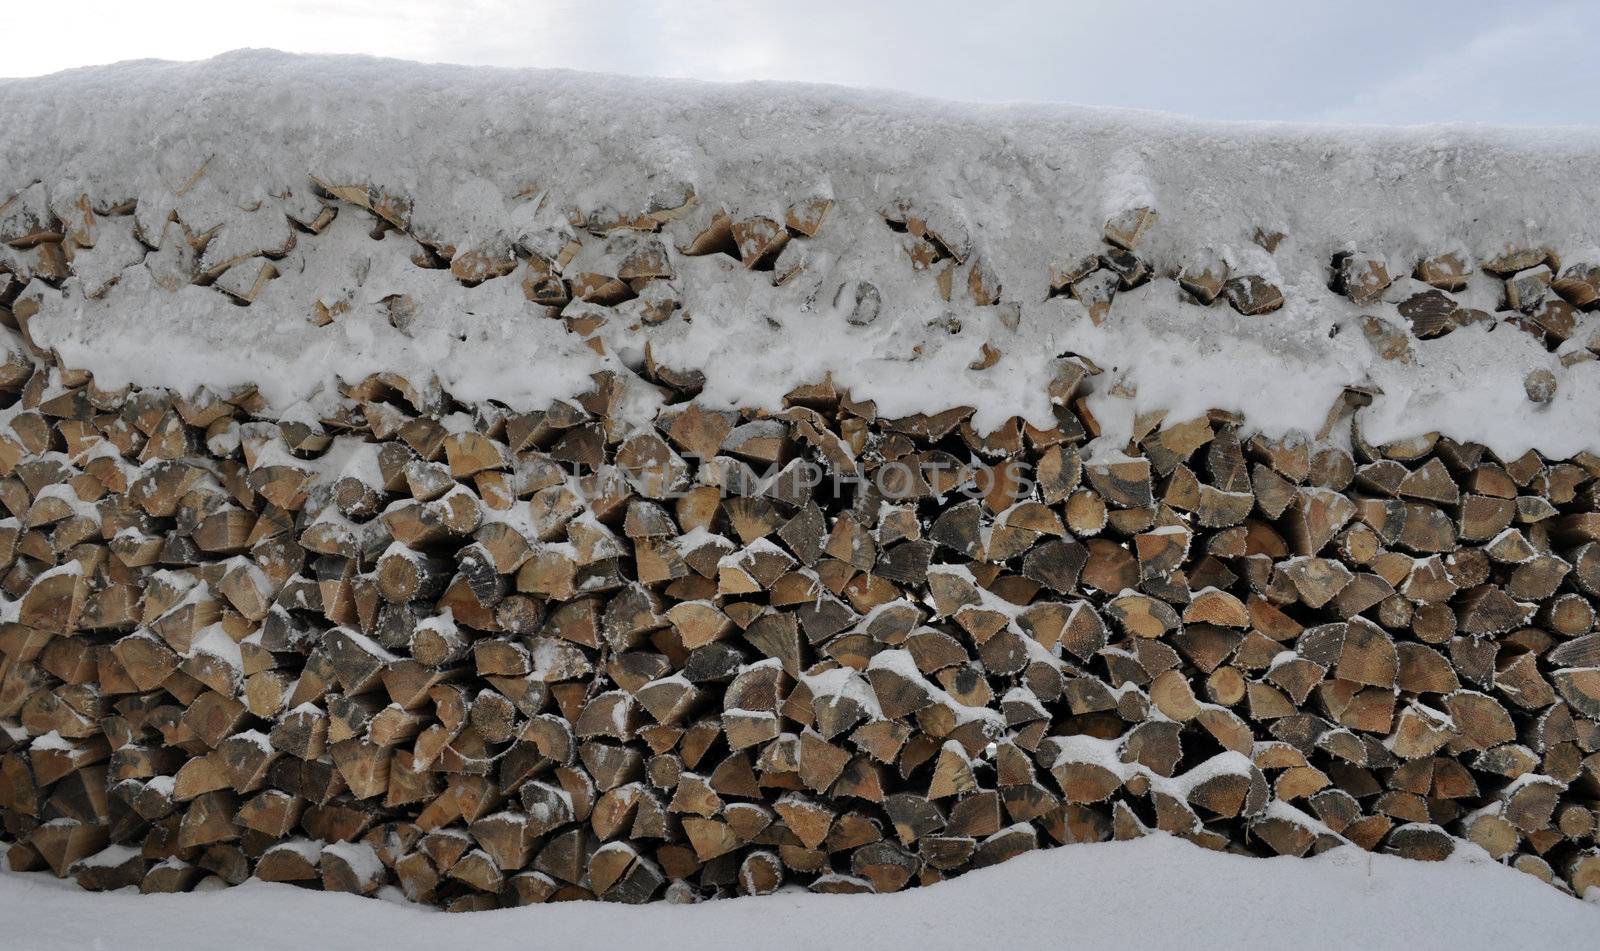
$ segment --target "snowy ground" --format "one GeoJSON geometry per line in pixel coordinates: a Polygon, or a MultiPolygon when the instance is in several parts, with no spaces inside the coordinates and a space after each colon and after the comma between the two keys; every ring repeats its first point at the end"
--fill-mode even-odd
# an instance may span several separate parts
{"type": "Polygon", "coordinates": [[[658,904],[643,907],[574,903],[460,915],[252,881],[233,889],[177,895],[91,894],[41,874],[0,873],[0,945],[20,951],[202,947],[247,951],[337,946],[358,937],[362,946],[390,949],[612,949],[629,946],[700,951],[819,948],[906,951],[1214,947],[1327,949],[1484,949],[1593,947],[1600,930],[1600,907],[1570,898],[1520,872],[1486,862],[1423,863],[1343,849],[1312,859],[1252,859],[1212,853],[1163,835],[1136,841],[1072,846],[1030,854],[934,887],[881,896],[814,895],[802,892],[685,906],[658,904]]]}

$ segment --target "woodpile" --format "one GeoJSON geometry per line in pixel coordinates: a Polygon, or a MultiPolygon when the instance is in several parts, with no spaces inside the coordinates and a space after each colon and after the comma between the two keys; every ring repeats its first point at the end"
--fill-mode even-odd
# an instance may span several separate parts
{"type": "MultiPolygon", "coordinates": [[[[108,390],[30,346],[0,362],[0,594],[0,815],[11,867],[73,877],[86,888],[168,892],[257,878],[369,895],[386,888],[457,911],[573,899],[691,901],[802,885],[818,892],[887,892],[930,883],[1040,848],[1165,832],[1237,854],[1305,856],[1343,845],[1438,861],[1466,844],[1575,894],[1600,884],[1600,456],[1507,458],[1439,434],[1376,446],[1362,438],[1359,409],[1372,394],[1350,388],[1317,438],[1267,438],[1227,411],[1182,420],[1146,413],[1121,451],[1084,450],[1102,430],[1082,397],[1093,363],[1063,356],[1050,391],[1056,425],[975,430],[972,407],[891,419],[826,379],[792,391],[779,411],[728,411],[696,403],[705,376],[644,360],[642,375],[668,402],[647,428],[626,421],[622,380],[600,373],[589,392],[532,411],[457,401],[439,386],[385,373],[341,385],[341,409],[323,418],[274,418],[257,391],[108,390]]],[[[781,217],[735,218],[688,192],[635,212],[579,213],[543,246],[452,247],[418,234],[417,264],[468,285],[514,275],[528,300],[587,336],[608,311],[655,326],[679,312],[673,255],[721,254],[782,284],[797,272],[833,201],[796,200],[781,217]]],[[[1385,358],[1408,360],[1412,344],[1494,317],[1456,302],[1474,264],[1445,254],[1404,269],[1355,250],[1331,260],[1330,286],[1372,312],[1361,327],[1385,358]]],[[[371,186],[318,182],[319,194],[274,241],[227,253],[170,219],[173,278],[249,306],[297,240],[327,227],[339,202],[405,233],[411,204],[371,186]]],[[[1600,270],[1541,250],[1511,252],[1477,266],[1504,283],[1503,320],[1559,349],[1600,299],[1600,270]]],[[[21,199],[6,205],[0,317],[27,341],[28,285],[60,283],[87,236],[21,199]]],[[[960,225],[904,201],[881,211],[916,267],[977,307],[1016,307],[960,225]]],[[[1048,294],[1077,300],[1098,324],[1118,294],[1154,278],[1137,248],[1159,215],[1137,207],[1106,222],[1102,250],[1051,268],[1048,294]]],[[[1273,282],[1202,257],[1172,276],[1189,301],[1262,318],[1285,304],[1273,282]]],[[[856,280],[832,298],[850,324],[872,324],[883,301],[876,285],[856,280]]],[[[1553,373],[1526,383],[1535,403],[1555,398],[1553,373]]],[[[349,301],[328,299],[306,316],[336,322],[349,301]]],[[[397,328],[416,312],[399,296],[384,302],[397,328]]],[[[986,343],[971,370],[996,366],[1004,352],[986,343]]]]}
{"type": "Polygon", "coordinates": [[[1260,437],[1225,412],[1179,421],[1148,415],[1124,453],[1083,455],[1096,422],[1072,409],[1089,366],[1064,358],[1055,389],[1059,425],[974,432],[969,409],[890,419],[825,382],[793,392],[781,413],[734,413],[678,401],[641,432],[618,425],[615,379],[541,411],[516,413],[376,377],[345,387],[346,412],[318,421],[261,419],[258,395],[100,390],[89,377],[17,356],[0,456],[5,622],[0,628],[0,809],[13,869],[46,869],[93,889],[179,890],[254,877],[369,895],[385,887],[459,911],[583,897],[633,902],[769,893],[788,882],[827,892],[885,892],[931,882],[1041,847],[1169,832],[1211,849],[1300,856],[1347,844],[1431,861],[1470,843],[1563,889],[1600,883],[1596,798],[1600,791],[1600,457],[1504,459],[1441,435],[1375,447],[1351,424],[1353,449],[1260,437]]]}

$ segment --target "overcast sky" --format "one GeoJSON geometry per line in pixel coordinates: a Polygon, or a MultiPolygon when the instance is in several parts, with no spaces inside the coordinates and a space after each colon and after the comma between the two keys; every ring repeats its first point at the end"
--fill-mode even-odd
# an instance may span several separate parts
{"type": "Polygon", "coordinates": [[[1600,8],[1588,2],[1455,0],[1344,0],[1318,3],[1266,0],[1209,3],[1118,0],[789,0],[264,0],[229,5],[218,0],[10,0],[0,12],[0,27],[7,35],[0,75],[25,76],[132,58],[197,59],[245,46],[304,52],[362,53],[434,62],[566,68],[717,80],[798,80],[896,89],[962,100],[1072,102],[1154,109],[1203,117],[1373,122],[1486,121],[1509,123],[1600,123],[1600,8]]]}

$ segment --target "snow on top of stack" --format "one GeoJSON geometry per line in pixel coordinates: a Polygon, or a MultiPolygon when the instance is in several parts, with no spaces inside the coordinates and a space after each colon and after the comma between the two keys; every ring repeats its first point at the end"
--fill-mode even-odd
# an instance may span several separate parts
{"type": "MultiPolygon", "coordinates": [[[[1446,252],[1479,263],[1513,249],[1550,248],[1565,262],[1600,262],[1600,130],[1445,126],[1397,129],[1198,122],[1158,115],[1077,107],[957,105],[876,92],[768,83],[726,86],[542,71],[430,66],[372,59],[238,52],[194,65],[144,61],[0,83],[0,194],[0,217],[39,205],[70,222],[84,194],[97,213],[92,246],[76,249],[69,278],[30,285],[32,339],[108,385],[130,382],[190,388],[255,382],[278,408],[333,400],[333,379],[383,371],[437,378],[456,397],[534,406],[584,390],[596,370],[641,366],[647,340],[656,363],[706,372],[705,402],[775,408],[786,391],[828,373],[889,416],[972,404],[980,430],[1016,414],[1046,424],[1052,360],[1081,353],[1101,367],[1089,402],[1114,444],[1149,409],[1182,419],[1212,407],[1245,413],[1251,429],[1316,432],[1347,385],[1383,391],[1362,415],[1364,434],[1376,442],[1439,429],[1513,455],[1531,446],[1555,457],[1599,447],[1600,363],[1579,359],[1600,323],[1579,313],[1569,341],[1557,350],[1495,318],[1431,339],[1406,339],[1405,360],[1382,356],[1361,319],[1428,289],[1408,276],[1419,260],[1446,252]],[[649,294],[617,306],[574,301],[564,313],[605,318],[588,343],[525,294],[526,256],[583,239],[571,267],[616,272],[603,224],[658,212],[679,311],[658,325],[639,319],[649,294]],[[712,209],[782,222],[796,202],[833,200],[823,224],[782,267],[799,267],[783,285],[726,254],[681,255],[712,209]],[[1156,210],[1136,249],[1155,279],[1119,293],[1099,324],[1073,293],[1051,295],[1052,275],[1106,249],[1105,223],[1137,207],[1156,210]],[[1212,260],[1281,290],[1283,308],[1256,317],[1186,299],[1173,276],[1212,260]],[[373,239],[375,216],[347,208],[319,234],[298,229],[322,207],[314,182],[403,199],[404,230],[373,239]],[[948,302],[888,220],[909,209],[926,220],[961,267],[948,302]],[[1351,251],[1385,264],[1395,283],[1361,306],[1330,288],[1330,260],[1351,251]],[[475,284],[413,263],[443,248],[462,256],[510,246],[519,269],[475,284]],[[1524,381],[1544,369],[1558,382],[1547,403],[1529,400],[1524,381]],[[177,217],[198,251],[185,265],[177,217]],[[311,320],[319,306],[338,315],[321,327],[311,320]]],[[[1501,309],[1503,281],[1477,269],[1455,296],[1464,308],[1501,309]]],[[[26,277],[28,248],[11,247],[0,261],[26,277]]],[[[641,386],[634,410],[647,415],[656,397],[641,386]]]]}

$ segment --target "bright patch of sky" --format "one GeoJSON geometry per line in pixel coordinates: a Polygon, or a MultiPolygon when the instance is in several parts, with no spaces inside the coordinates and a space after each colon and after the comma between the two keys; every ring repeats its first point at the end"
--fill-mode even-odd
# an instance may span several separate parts
{"type": "Polygon", "coordinates": [[[1047,101],[1152,109],[1206,118],[1399,123],[1469,121],[1521,124],[1600,123],[1599,16],[1584,2],[1456,0],[1344,0],[1335,4],[1287,4],[1274,0],[1203,3],[1161,0],[989,0],[976,4],[959,0],[633,0],[261,0],[248,4],[221,4],[211,0],[77,0],[68,4],[16,3],[0,17],[9,40],[0,74],[21,77],[139,57],[194,61],[245,46],[309,53],[358,53],[423,61],[515,67],[549,67],[724,81],[785,80],[886,88],[945,98],[990,102],[1047,101]]]}

